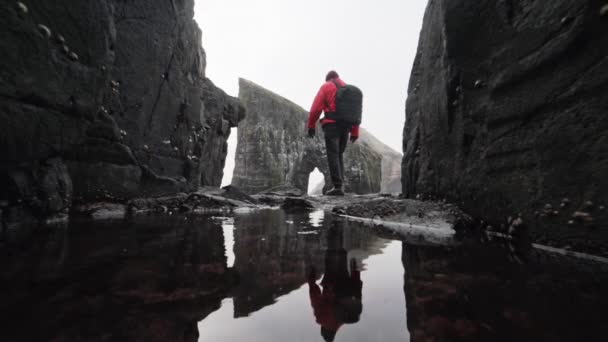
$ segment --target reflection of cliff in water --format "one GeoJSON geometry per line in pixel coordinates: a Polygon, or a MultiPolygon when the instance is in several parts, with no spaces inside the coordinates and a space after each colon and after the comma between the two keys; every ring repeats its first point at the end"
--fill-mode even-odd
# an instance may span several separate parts
{"type": "Polygon", "coordinates": [[[407,324],[413,341],[595,341],[603,339],[605,324],[604,312],[608,305],[607,274],[589,270],[589,265],[579,261],[519,248],[512,245],[492,246],[481,244],[466,244],[455,249],[425,246],[414,246],[404,243],[402,257],[405,270],[405,289],[407,312],[407,324]]]}
{"type": "Polygon", "coordinates": [[[196,341],[198,335],[196,323],[218,308],[228,289],[232,278],[226,266],[224,239],[220,225],[206,218],[181,218],[156,217],[152,218],[137,218],[132,221],[72,223],[68,226],[55,227],[39,232],[30,240],[21,245],[0,249],[0,326],[4,340],[99,340],[196,341]],[[30,329],[33,323],[37,329],[30,329]]]}
{"type": "Polygon", "coordinates": [[[349,253],[350,257],[355,257],[360,261],[373,254],[379,253],[383,245],[378,243],[378,238],[369,230],[337,218],[327,217],[322,220],[313,220],[320,212],[311,213],[311,217],[274,211],[260,212],[235,216],[234,251],[236,260],[234,266],[239,278],[239,283],[233,292],[234,299],[235,317],[246,316],[264,307],[275,303],[276,299],[306,284],[307,271],[314,266],[319,276],[323,274],[325,253],[328,241],[327,232],[330,227],[340,230],[343,237],[343,246],[349,253]]]}

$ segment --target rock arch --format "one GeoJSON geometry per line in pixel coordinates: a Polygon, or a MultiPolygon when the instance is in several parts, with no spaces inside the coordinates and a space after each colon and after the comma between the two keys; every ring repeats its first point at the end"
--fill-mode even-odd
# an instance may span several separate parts
{"type": "MultiPolygon", "coordinates": [[[[246,119],[239,124],[235,168],[232,184],[249,193],[256,193],[280,185],[292,185],[306,193],[308,189],[309,175],[316,167],[323,174],[327,185],[331,184],[322,134],[318,134],[315,138],[311,139],[305,135],[305,123],[309,112],[294,103],[250,81],[240,79],[239,97],[247,111],[246,119]]],[[[346,189],[359,194],[379,192],[381,188],[382,176],[382,154],[363,142],[348,147],[345,157],[346,178],[345,183],[346,189]]]]}

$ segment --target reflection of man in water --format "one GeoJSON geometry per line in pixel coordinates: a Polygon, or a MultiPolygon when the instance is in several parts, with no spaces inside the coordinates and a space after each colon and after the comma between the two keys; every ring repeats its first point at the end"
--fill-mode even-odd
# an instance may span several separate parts
{"type": "Polygon", "coordinates": [[[349,275],[347,260],[347,252],[343,247],[343,234],[341,229],[332,226],[328,233],[328,246],[325,256],[325,274],[321,282],[322,290],[316,283],[316,270],[312,268],[308,277],[309,291],[311,302],[316,320],[321,326],[321,334],[326,341],[333,341],[338,330],[343,324],[350,324],[358,322],[362,309],[362,284],[356,261],[351,259],[351,271],[349,275]]]}

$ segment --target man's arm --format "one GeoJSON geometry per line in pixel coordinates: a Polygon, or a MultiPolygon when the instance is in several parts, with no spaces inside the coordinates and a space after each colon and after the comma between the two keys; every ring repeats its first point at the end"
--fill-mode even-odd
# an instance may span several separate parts
{"type": "Polygon", "coordinates": [[[350,134],[350,139],[353,144],[359,137],[359,126],[352,126],[350,134]]]}
{"type": "Polygon", "coordinates": [[[310,129],[315,129],[318,121],[323,110],[325,104],[326,98],[326,88],[324,84],[319,90],[315,98],[309,114],[308,122],[307,127],[310,129]]]}

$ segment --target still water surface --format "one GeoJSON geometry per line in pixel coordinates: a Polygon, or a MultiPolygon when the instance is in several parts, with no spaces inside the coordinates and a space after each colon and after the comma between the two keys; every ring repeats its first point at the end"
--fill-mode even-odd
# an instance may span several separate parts
{"type": "Polygon", "coordinates": [[[121,221],[74,221],[67,225],[44,229],[33,237],[0,249],[0,338],[12,341],[354,341],[506,341],[522,340],[570,341],[575,340],[600,341],[607,331],[605,313],[608,306],[607,276],[602,267],[554,255],[542,254],[525,247],[502,242],[460,241],[457,247],[434,246],[402,241],[393,235],[339,219],[320,211],[308,213],[287,213],[278,209],[237,213],[232,217],[207,216],[137,217],[121,221]]]}

